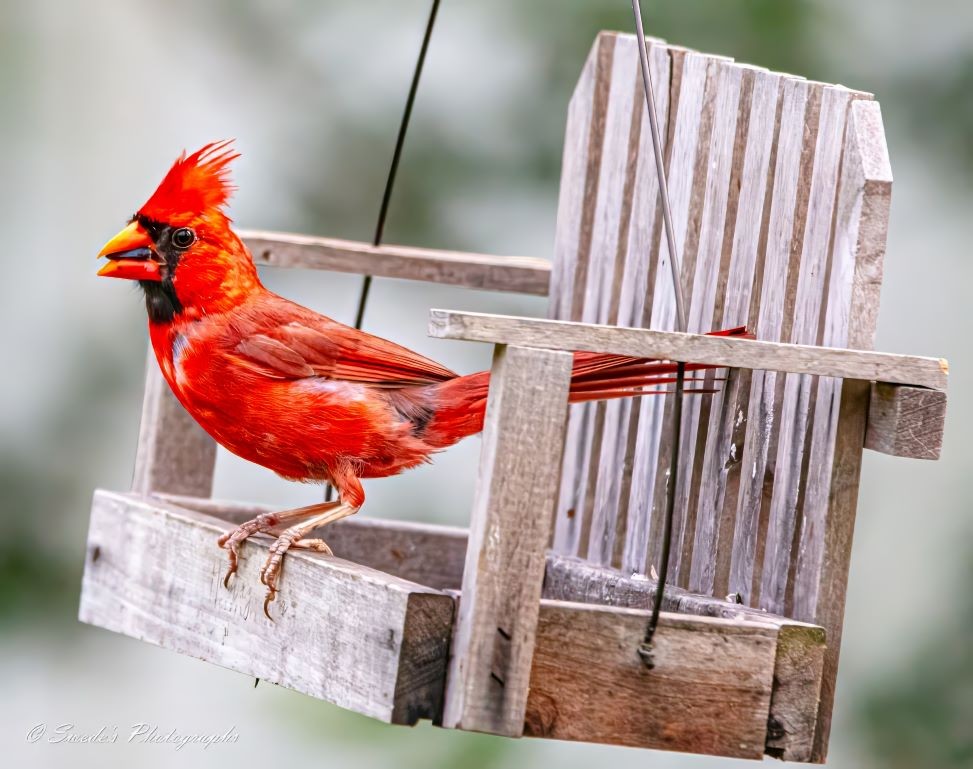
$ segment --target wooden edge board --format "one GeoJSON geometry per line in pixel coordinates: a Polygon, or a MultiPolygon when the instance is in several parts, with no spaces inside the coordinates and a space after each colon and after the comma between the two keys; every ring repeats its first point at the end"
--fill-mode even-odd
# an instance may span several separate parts
{"type": "MultiPolygon", "coordinates": [[[[767,753],[787,761],[811,761],[826,646],[825,630],[821,627],[795,621],[735,603],[689,592],[679,587],[667,586],[663,601],[663,610],[683,616],[698,616],[771,625],[778,629],[778,645],[773,688],[767,725],[767,753]]],[[[657,581],[641,576],[628,576],[620,571],[599,566],[574,558],[551,554],[548,559],[543,596],[547,598],[626,608],[646,608],[653,604],[657,581]]]]}
{"type": "Polygon", "coordinates": [[[940,458],[944,434],[947,403],[947,396],[945,392],[921,388],[872,382],[870,396],[865,447],[886,454],[902,457],[935,460],[940,458]]]}
{"type": "Polygon", "coordinates": [[[649,611],[546,600],[541,601],[527,704],[525,734],[531,736],[758,759],[764,755],[775,667],[778,629],[770,624],[663,613],[655,640],[655,668],[647,670],[636,651],[643,635],[649,611]]]}
{"type": "Polygon", "coordinates": [[[714,336],[508,316],[434,309],[430,313],[429,333],[432,337],[575,351],[586,351],[708,364],[714,366],[777,371],[902,384],[940,390],[947,389],[948,363],[942,359],[714,336]]]}
{"type": "Polygon", "coordinates": [[[163,501],[98,490],[94,496],[79,613],[83,621],[291,688],[386,722],[411,724],[420,718],[438,718],[441,711],[454,601],[441,592],[345,560],[301,551],[289,553],[282,580],[282,591],[272,605],[273,623],[262,614],[264,590],[258,575],[265,559],[268,540],[253,538],[241,548],[240,570],[227,590],[222,583],[228,560],[215,541],[225,528],[222,521],[163,501]]]}
{"type": "Polygon", "coordinates": [[[255,264],[280,267],[315,269],[439,283],[486,290],[516,292],[541,296],[548,296],[551,262],[537,257],[499,256],[391,245],[374,246],[368,243],[286,233],[252,230],[239,233],[252,253],[255,264]]]}

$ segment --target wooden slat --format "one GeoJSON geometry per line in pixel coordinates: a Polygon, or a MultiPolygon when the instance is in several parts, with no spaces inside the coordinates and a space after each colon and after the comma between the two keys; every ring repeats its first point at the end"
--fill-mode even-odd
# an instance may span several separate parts
{"type": "MultiPolygon", "coordinates": [[[[778,139],[782,112],[781,79],[774,73],[754,72],[746,148],[740,180],[739,201],[732,236],[731,254],[722,317],[713,324],[725,328],[752,324],[763,275],[764,253],[766,248],[774,168],[772,158],[778,139]]],[[[743,452],[743,431],[746,426],[750,373],[734,370],[726,383],[712,397],[699,491],[696,529],[689,588],[714,595],[718,588],[727,594],[734,519],[726,512],[736,513],[735,485],[731,480],[731,473],[737,477],[743,452]]]]}
{"type": "Polygon", "coordinates": [[[934,460],[940,457],[944,432],[947,397],[945,392],[903,386],[875,383],[871,386],[865,447],[869,449],[894,456],[934,460]]]}
{"type": "MultiPolygon", "coordinates": [[[[827,752],[857,501],[870,386],[868,382],[833,382],[823,378],[819,384],[818,402],[811,445],[812,457],[805,495],[794,584],[793,613],[797,618],[811,618],[828,628],[830,642],[826,658],[814,753],[816,760],[823,760],[827,752]],[[832,462],[817,462],[817,457],[830,457],[832,462]]],[[[832,273],[833,307],[829,306],[823,332],[834,338],[846,337],[848,347],[868,347],[873,343],[878,312],[880,278],[885,251],[892,178],[879,106],[871,102],[855,101],[849,111],[844,165],[839,199],[832,273]],[[849,296],[838,292],[849,282],[854,287],[849,296]]]]}
{"type": "MultiPolygon", "coordinates": [[[[651,314],[652,298],[648,288],[654,285],[661,239],[662,215],[659,203],[657,170],[642,82],[637,78],[635,99],[640,106],[635,113],[639,118],[639,132],[631,194],[632,198],[631,214],[622,237],[627,238],[620,282],[617,291],[617,312],[611,322],[624,326],[644,326],[651,314]]],[[[605,423],[598,463],[598,472],[594,503],[596,512],[603,522],[601,531],[605,560],[617,566],[624,562],[631,528],[628,518],[632,476],[631,460],[634,453],[638,410],[638,404],[629,399],[610,401],[605,406],[605,423]]],[[[672,77],[671,59],[681,55],[654,42],[649,48],[649,62],[655,84],[656,108],[661,137],[665,143],[664,156],[669,156],[669,119],[670,89],[678,90],[678,78],[672,77]]],[[[643,559],[645,548],[643,544],[641,551],[643,559]]]]}
{"type": "MultiPolygon", "coordinates": [[[[782,106],[762,282],[755,330],[759,339],[778,341],[787,337],[793,316],[798,271],[791,268],[792,250],[799,257],[806,219],[818,121],[821,87],[798,80],[785,79],[782,88],[782,106]]],[[[741,479],[737,498],[730,494],[723,507],[735,512],[728,589],[749,600],[753,593],[755,564],[761,532],[766,532],[766,517],[761,527],[760,510],[765,509],[767,465],[773,454],[778,423],[775,419],[777,400],[777,371],[753,372],[751,379],[742,453],[741,479]]]]}
{"type": "Polygon", "coordinates": [[[216,443],[195,421],[176,399],[161,373],[155,355],[150,347],[148,355],[143,405],[132,487],[133,491],[140,494],[160,492],[208,497],[211,492],[216,455],[216,443]]]}
{"type": "MultiPolygon", "coordinates": [[[[311,535],[325,537],[336,556],[437,590],[460,590],[467,548],[467,530],[463,528],[393,520],[382,520],[357,515],[330,524],[311,535]]],[[[160,495],[161,499],[172,504],[201,512],[232,524],[240,524],[275,508],[269,506],[172,495],[160,495]]]]}
{"type": "Polygon", "coordinates": [[[568,390],[573,356],[560,352],[499,346],[496,352],[485,419],[478,484],[472,512],[463,588],[453,639],[443,722],[445,726],[515,736],[522,734],[538,610],[563,449],[568,390]]]}
{"type": "Polygon", "coordinates": [[[635,650],[642,638],[648,611],[546,601],[541,604],[530,684],[525,733],[535,736],[760,759],[764,751],[776,654],[777,629],[771,625],[720,619],[663,614],[655,641],[656,668],[647,670],[635,650]]]}
{"type": "MultiPolygon", "coordinates": [[[[727,208],[736,204],[739,187],[730,185],[733,171],[744,69],[736,64],[725,62],[717,65],[715,81],[717,87],[713,120],[716,128],[712,131],[709,146],[702,152],[707,170],[695,263],[696,267],[688,309],[688,329],[699,334],[712,330],[721,272],[729,266],[722,264],[727,208]]],[[[699,481],[698,473],[694,473],[698,439],[705,441],[705,425],[700,436],[700,417],[705,404],[707,415],[711,399],[691,398],[683,404],[681,439],[677,458],[679,470],[675,496],[675,510],[671,565],[674,583],[684,585],[688,583],[688,569],[694,537],[696,507],[693,503],[692,489],[699,481]]],[[[660,459],[663,473],[669,464],[668,449],[660,459]]]]}
{"type": "Polygon", "coordinates": [[[436,718],[440,712],[453,608],[453,599],[442,593],[342,560],[304,552],[289,552],[281,592],[274,606],[274,623],[263,616],[259,571],[266,557],[267,540],[249,541],[242,548],[241,568],[228,591],[221,584],[226,565],[225,553],[215,545],[224,523],[203,514],[172,506],[164,501],[97,491],[92,512],[79,615],[81,620],[300,691],[387,722],[412,724],[419,718],[436,718]]]}
{"type": "MultiPolygon", "coordinates": [[[[618,289],[622,278],[627,240],[622,229],[631,217],[635,171],[642,111],[638,46],[635,37],[621,34],[615,42],[602,157],[588,271],[588,282],[581,319],[589,323],[614,323],[618,313],[618,289]]],[[[607,522],[604,505],[596,505],[596,487],[605,419],[605,405],[600,403],[587,407],[588,428],[582,432],[580,451],[582,460],[575,511],[583,517],[577,551],[601,562],[610,557],[609,530],[614,532],[614,521],[607,522]]]]}
{"type": "MultiPolygon", "coordinates": [[[[663,604],[664,611],[687,615],[713,617],[770,624],[778,629],[778,644],[768,725],[767,753],[791,761],[808,761],[811,757],[823,672],[825,649],[825,631],[821,627],[798,622],[739,604],[684,590],[670,585],[666,589],[663,604]]],[[[652,605],[657,585],[655,580],[630,576],[619,571],[596,566],[574,558],[552,555],[548,560],[544,589],[544,598],[624,608],[646,608],[652,605]]]]}
{"type": "MultiPolygon", "coordinates": [[[[830,247],[847,112],[851,93],[842,87],[828,87],[823,93],[807,218],[799,270],[794,318],[789,341],[799,344],[826,344],[833,347],[845,347],[847,342],[838,333],[824,341],[818,334],[822,316],[830,306],[826,282],[829,272],[830,247]]],[[[798,514],[799,498],[804,480],[806,443],[810,424],[814,389],[818,383],[810,375],[791,375],[785,376],[783,402],[775,417],[780,426],[759,595],[759,606],[770,611],[783,612],[798,514]]],[[[818,461],[827,462],[829,458],[825,445],[816,454],[818,461]]]]}
{"type": "Polygon", "coordinates": [[[949,364],[941,359],[858,350],[839,349],[643,329],[632,329],[436,309],[430,312],[429,334],[433,337],[473,341],[527,345],[550,350],[592,351],[639,357],[650,357],[675,361],[701,362],[716,366],[771,370],[895,383],[946,390],[949,364]]]}
{"type": "MultiPolygon", "coordinates": [[[[555,319],[580,320],[591,244],[612,67],[616,34],[604,33],[599,34],[586,62],[583,72],[570,103],[566,133],[555,241],[555,257],[549,313],[555,319]]],[[[570,407],[567,428],[566,448],[558,496],[554,548],[563,552],[576,552],[581,535],[582,517],[579,513],[580,477],[584,463],[581,455],[589,425],[591,405],[582,404],[570,407]]]]}
{"type": "Polygon", "coordinates": [[[367,243],[304,235],[253,230],[240,232],[257,265],[292,268],[315,269],[430,282],[494,291],[507,291],[543,296],[548,294],[551,265],[546,259],[518,256],[499,256],[392,245],[373,246],[367,243]]]}
{"type": "MultiPolygon", "coordinates": [[[[677,247],[681,252],[684,245],[693,197],[694,177],[700,133],[703,128],[704,98],[711,59],[693,52],[670,49],[671,55],[669,137],[667,144],[667,172],[674,229],[678,240],[677,247]]],[[[664,404],[659,398],[641,399],[638,405],[637,422],[648,429],[639,428],[632,451],[629,498],[627,502],[629,539],[623,553],[623,563],[635,563],[638,569],[644,569],[657,467],[656,458],[662,428],[656,428],[655,414],[663,412],[664,404]]],[[[651,298],[648,316],[642,315],[652,328],[674,328],[675,306],[667,244],[664,232],[659,228],[659,243],[653,271],[648,275],[651,298]]]]}

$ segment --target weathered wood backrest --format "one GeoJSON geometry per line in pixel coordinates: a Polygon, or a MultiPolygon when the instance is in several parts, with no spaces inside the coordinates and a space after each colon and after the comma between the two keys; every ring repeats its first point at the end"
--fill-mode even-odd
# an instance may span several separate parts
{"type": "MultiPolygon", "coordinates": [[[[759,339],[867,349],[873,346],[892,181],[879,106],[868,94],[776,73],[652,41],[650,49],[690,332],[748,325],[759,339]]],[[[683,420],[671,573],[676,584],[711,595],[738,593],[744,603],[828,627],[830,644],[840,629],[868,400],[866,384],[803,375],[733,370],[715,394],[686,398],[683,420]]],[[[663,329],[674,328],[674,301],[635,37],[604,32],[596,41],[569,106],[549,310],[551,318],[663,329]]],[[[642,574],[657,569],[669,454],[671,396],[657,396],[572,407],[554,542],[554,550],[642,574]]],[[[713,386],[712,374],[687,386],[713,386]]]]}

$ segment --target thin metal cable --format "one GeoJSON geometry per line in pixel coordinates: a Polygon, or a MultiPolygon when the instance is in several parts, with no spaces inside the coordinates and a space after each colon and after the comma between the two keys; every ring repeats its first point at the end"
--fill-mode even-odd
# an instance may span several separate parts
{"type": "MultiPolygon", "coordinates": [[[[400,123],[396,141],[383,195],[372,243],[376,247],[381,245],[392,194],[420,80],[441,0],[433,0],[402,117],[400,123]]],[[[372,281],[372,275],[366,275],[361,286],[354,327],[359,331],[362,327],[372,281]]],[[[334,494],[333,485],[327,485],[325,492],[325,501],[332,501],[334,494]]]]}
{"type": "MultiPolygon", "coordinates": [[[[662,145],[655,106],[656,102],[651,74],[639,0],[632,0],[644,90],[648,113],[669,255],[675,301],[677,330],[683,332],[687,331],[687,326],[679,260],[671,211],[662,145]]],[[[643,640],[638,649],[642,661],[649,668],[654,668],[653,642],[663,601],[668,574],[678,473],[678,459],[681,436],[682,404],[684,391],[685,363],[679,362],[677,366],[669,476],[666,488],[666,504],[658,578],[652,609],[643,640]]]]}
{"type": "MultiPolygon", "coordinates": [[[[372,244],[377,247],[381,244],[393,189],[416,96],[439,6],[441,0],[433,0],[425,31],[401,121],[391,163],[389,170],[372,244]]],[[[362,285],[356,314],[355,329],[361,329],[372,280],[372,275],[365,275],[362,285]]]]}

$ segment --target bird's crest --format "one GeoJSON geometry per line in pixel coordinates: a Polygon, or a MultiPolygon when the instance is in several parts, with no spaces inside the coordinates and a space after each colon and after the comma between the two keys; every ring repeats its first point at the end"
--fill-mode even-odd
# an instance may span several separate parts
{"type": "Polygon", "coordinates": [[[137,213],[150,219],[171,224],[211,212],[221,212],[235,188],[229,178],[229,164],[240,155],[231,147],[233,139],[208,144],[187,157],[185,152],[177,159],[156,190],[137,213]]]}

